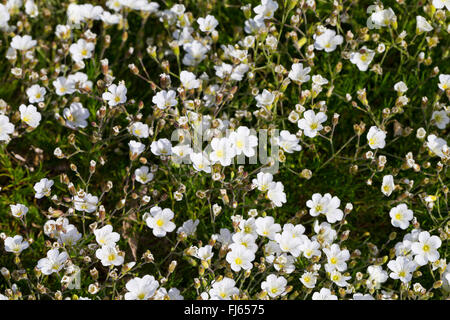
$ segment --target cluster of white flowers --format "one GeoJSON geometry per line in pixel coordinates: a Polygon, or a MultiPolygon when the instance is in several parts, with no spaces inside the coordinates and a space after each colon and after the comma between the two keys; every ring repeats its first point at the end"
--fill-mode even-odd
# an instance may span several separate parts
{"type": "MultiPolygon", "coordinates": [[[[218,10],[210,10],[211,3],[190,12],[193,1],[171,5],[144,0],[106,0],[89,3],[6,0],[0,3],[0,31],[4,36],[4,85],[0,92],[0,204],[8,213],[1,218],[3,248],[15,262],[0,269],[7,281],[0,283],[0,299],[22,299],[21,289],[33,300],[38,292],[59,299],[181,300],[186,297],[207,300],[255,299],[372,300],[447,297],[450,290],[450,266],[446,250],[450,232],[448,220],[448,169],[450,153],[448,142],[450,75],[437,61],[445,61],[444,41],[450,29],[448,22],[449,0],[428,0],[413,9],[402,0],[388,8],[378,1],[365,9],[340,0],[328,3],[312,0],[286,1],[266,0],[237,7],[217,1],[218,10]],[[242,10],[245,18],[233,27],[220,19],[219,10],[242,10]],[[17,289],[21,278],[34,285],[17,289]],[[33,256],[39,258],[22,266],[21,261],[33,256]]],[[[237,21],[242,16],[233,13],[229,21],[237,21]]]]}

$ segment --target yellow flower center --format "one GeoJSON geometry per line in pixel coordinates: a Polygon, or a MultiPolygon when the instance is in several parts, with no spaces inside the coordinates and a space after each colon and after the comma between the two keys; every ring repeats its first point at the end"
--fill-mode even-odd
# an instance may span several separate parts
{"type": "Polygon", "coordinates": [[[242,259],[238,257],[238,258],[235,259],[235,264],[240,265],[242,264],[242,259]]]}
{"type": "Polygon", "coordinates": [[[158,219],[156,222],[156,224],[158,227],[162,227],[164,225],[164,221],[162,219],[158,219]]]}
{"type": "Polygon", "coordinates": [[[143,300],[145,297],[145,293],[140,293],[137,297],[139,298],[137,299],[143,300]]]}
{"type": "Polygon", "coordinates": [[[218,158],[222,158],[224,155],[223,151],[222,150],[218,150],[217,152],[216,150],[216,155],[218,158]]]}
{"type": "Polygon", "coordinates": [[[116,257],[114,253],[112,253],[108,255],[108,261],[114,261],[116,257]]]}
{"type": "Polygon", "coordinates": [[[423,251],[426,252],[428,252],[430,249],[429,245],[424,245],[423,247],[423,251]]]}
{"type": "Polygon", "coordinates": [[[332,264],[336,264],[337,263],[337,259],[334,257],[330,259],[330,261],[332,264]]]}

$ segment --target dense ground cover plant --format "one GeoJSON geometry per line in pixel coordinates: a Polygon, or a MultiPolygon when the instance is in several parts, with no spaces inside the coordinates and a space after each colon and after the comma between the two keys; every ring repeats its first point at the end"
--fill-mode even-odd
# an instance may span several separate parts
{"type": "Polygon", "coordinates": [[[86,1],[34,0],[0,1],[1,54],[0,75],[0,238],[0,299],[445,299],[450,292],[448,191],[450,150],[448,144],[450,82],[448,1],[278,0],[247,1],[229,0],[168,1],[128,0],[86,1]]]}

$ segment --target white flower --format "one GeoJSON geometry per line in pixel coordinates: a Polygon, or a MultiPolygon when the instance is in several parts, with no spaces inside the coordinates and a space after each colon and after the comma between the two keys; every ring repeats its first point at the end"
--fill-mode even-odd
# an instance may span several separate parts
{"type": "Polygon", "coordinates": [[[21,253],[21,252],[29,247],[29,243],[27,241],[23,241],[23,237],[19,235],[17,235],[13,237],[8,237],[4,240],[5,250],[5,251],[10,252],[17,254],[21,253]]]}
{"type": "Polygon", "coordinates": [[[263,31],[266,27],[263,19],[256,19],[256,16],[255,19],[249,18],[251,19],[246,20],[244,24],[244,31],[248,34],[257,34],[263,31]]]}
{"type": "Polygon", "coordinates": [[[348,280],[352,278],[349,276],[345,276],[338,271],[336,270],[334,270],[330,272],[330,278],[337,286],[341,287],[345,287],[349,285],[347,281],[348,280]]]}
{"type": "Polygon", "coordinates": [[[188,219],[190,220],[185,221],[182,226],[177,229],[177,234],[183,233],[187,236],[191,236],[195,234],[197,227],[199,223],[199,221],[197,218],[194,222],[192,219],[188,219]]]}
{"type": "Polygon", "coordinates": [[[275,95],[269,91],[265,89],[264,89],[262,93],[257,95],[255,98],[257,101],[257,106],[260,107],[267,107],[271,106],[274,101],[275,97],[275,95]]]}
{"type": "Polygon", "coordinates": [[[101,246],[109,246],[114,247],[119,240],[120,240],[120,236],[117,232],[113,232],[113,227],[109,224],[99,229],[94,230],[94,234],[96,238],[97,243],[101,246]]]}
{"type": "Polygon", "coordinates": [[[440,84],[439,82],[438,86],[441,90],[445,91],[450,88],[450,74],[440,74],[439,77],[440,84]]]}
{"type": "Polygon", "coordinates": [[[10,205],[11,213],[14,217],[18,218],[22,218],[23,217],[27,214],[28,210],[28,209],[25,205],[21,204],[17,204],[13,205],[10,205]]]}
{"type": "Polygon", "coordinates": [[[78,231],[75,226],[71,225],[64,231],[60,233],[58,237],[58,243],[62,245],[69,246],[75,245],[82,236],[78,231]]]}
{"type": "Polygon", "coordinates": [[[431,122],[433,124],[440,129],[443,130],[445,129],[450,120],[449,116],[448,116],[446,111],[442,110],[443,111],[434,111],[432,115],[431,122]]]}
{"type": "Polygon", "coordinates": [[[292,153],[295,151],[299,151],[303,148],[299,145],[299,140],[296,136],[295,134],[290,134],[290,132],[286,130],[282,130],[280,133],[280,136],[275,138],[275,141],[277,145],[281,147],[284,151],[288,153],[292,153]]]}
{"type": "Polygon", "coordinates": [[[233,132],[229,135],[229,139],[233,146],[235,151],[235,155],[239,155],[243,154],[248,157],[251,157],[255,155],[255,151],[254,149],[258,144],[258,140],[256,136],[251,134],[250,129],[244,126],[240,126],[237,130],[233,132]]]}
{"type": "Polygon", "coordinates": [[[128,145],[130,148],[130,156],[135,157],[136,157],[142,153],[145,149],[145,144],[142,143],[138,141],[132,140],[129,143],[128,141],[128,145]]]}
{"type": "Polygon", "coordinates": [[[438,260],[440,255],[437,249],[441,246],[442,242],[439,237],[435,236],[430,236],[430,232],[424,231],[419,234],[418,241],[411,244],[411,250],[415,255],[414,260],[418,265],[422,266],[430,262],[434,262],[438,260]]]}
{"type": "Polygon", "coordinates": [[[10,45],[10,46],[15,49],[21,51],[26,51],[36,46],[37,42],[37,41],[32,39],[32,37],[28,35],[22,36],[17,35],[12,38],[10,45]]]}
{"type": "Polygon", "coordinates": [[[10,19],[10,15],[6,6],[2,4],[0,4],[0,29],[6,29],[8,26],[8,22],[10,19]]]}
{"type": "Polygon", "coordinates": [[[228,252],[226,256],[226,260],[230,265],[232,270],[236,272],[240,271],[241,269],[246,270],[250,270],[253,266],[252,262],[255,258],[255,254],[250,250],[242,246],[238,246],[233,248],[230,252],[228,252]]]}
{"type": "Polygon", "coordinates": [[[387,272],[383,270],[381,266],[373,265],[372,265],[367,268],[367,272],[369,273],[369,277],[367,281],[368,288],[377,287],[381,284],[387,281],[388,277],[388,276],[387,272]]]}
{"type": "Polygon", "coordinates": [[[203,60],[206,58],[206,53],[208,52],[209,48],[204,45],[204,44],[197,40],[195,40],[184,44],[183,48],[186,52],[186,54],[183,58],[182,63],[189,66],[194,66],[198,64],[203,60]]]}
{"type": "Polygon", "coordinates": [[[126,284],[126,289],[129,291],[124,295],[125,300],[147,300],[153,296],[154,296],[159,286],[158,282],[154,277],[146,274],[143,278],[136,277],[130,280],[126,284]]]}
{"type": "Polygon", "coordinates": [[[213,283],[211,288],[209,291],[210,299],[213,300],[229,300],[235,295],[239,295],[239,289],[235,287],[236,282],[232,279],[227,277],[225,277],[221,280],[213,283]]]}
{"type": "Polygon", "coordinates": [[[408,89],[407,85],[402,81],[398,82],[394,85],[394,90],[398,92],[399,93],[405,93],[408,89]]]}
{"type": "Polygon", "coordinates": [[[446,9],[450,11],[450,1],[448,0],[433,0],[432,4],[436,9],[440,9],[444,8],[445,5],[446,9]]]}
{"type": "Polygon", "coordinates": [[[47,252],[47,257],[39,260],[37,265],[37,269],[38,269],[45,275],[49,275],[55,272],[59,272],[63,267],[65,263],[69,257],[67,253],[64,251],[60,253],[58,249],[52,249],[47,252]]]}
{"type": "Polygon", "coordinates": [[[239,223],[239,228],[243,233],[250,234],[255,235],[253,236],[257,237],[256,226],[255,222],[255,218],[250,218],[246,220],[242,219],[239,223]]]}
{"type": "Polygon", "coordinates": [[[291,67],[291,69],[288,75],[289,78],[295,82],[302,83],[308,82],[310,80],[310,76],[309,74],[311,70],[311,68],[309,67],[303,68],[303,64],[301,63],[294,63],[291,67]]]}
{"type": "Polygon", "coordinates": [[[97,249],[95,254],[98,259],[101,260],[102,265],[105,266],[110,266],[112,265],[117,266],[122,265],[124,261],[124,256],[120,255],[116,248],[113,246],[102,246],[101,248],[97,249]]]}
{"type": "Polygon", "coordinates": [[[198,88],[200,85],[200,80],[197,79],[195,75],[191,72],[186,71],[182,71],[180,74],[180,80],[183,87],[188,90],[198,88]]]}
{"type": "Polygon", "coordinates": [[[55,29],[55,35],[60,39],[66,40],[70,38],[71,34],[71,30],[70,26],[66,25],[57,25],[55,29]]]}
{"type": "Polygon", "coordinates": [[[212,251],[212,247],[211,245],[207,245],[197,249],[195,256],[197,258],[204,261],[210,262],[210,261],[214,254],[212,251]]]}
{"type": "Polygon", "coordinates": [[[260,191],[264,192],[268,191],[271,184],[273,180],[273,175],[270,173],[259,172],[257,175],[257,178],[252,180],[252,184],[257,187],[260,191]]]}
{"type": "Polygon", "coordinates": [[[337,270],[341,272],[345,271],[347,269],[347,265],[346,262],[350,257],[349,251],[347,249],[341,250],[338,244],[332,244],[330,248],[323,248],[322,251],[326,254],[327,258],[327,264],[325,265],[325,269],[329,272],[334,271],[332,270],[337,270]]]}
{"type": "Polygon", "coordinates": [[[278,244],[282,252],[287,252],[291,254],[292,256],[297,257],[301,254],[301,249],[302,239],[300,238],[295,238],[293,237],[289,234],[285,232],[281,233],[283,234],[275,234],[275,240],[278,244]]]}
{"type": "Polygon", "coordinates": [[[136,177],[136,181],[141,182],[139,183],[145,184],[153,180],[154,175],[152,174],[154,173],[149,172],[149,167],[147,166],[141,166],[141,167],[136,169],[134,173],[135,177],[136,177]]]}
{"type": "Polygon", "coordinates": [[[84,197],[81,197],[77,195],[74,196],[73,202],[76,210],[79,211],[83,211],[89,213],[91,213],[97,210],[98,197],[89,193],[84,195],[84,197]]]}
{"type": "Polygon", "coordinates": [[[75,83],[72,81],[63,77],[58,77],[57,79],[52,82],[54,87],[55,87],[56,93],[57,95],[61,96],[74,93],[76,89],[75,87],[75,83]]]}
{"type": "Polygon", "coordinates": [[[69,50],[73,61],[77,62],[81,62],[82,60],[91,58],[92,56],[92,52],[94,51],[95,47],[94,43],[85,41],[84,39],[80,39],[77,41],[78,42],[71,45],[69,50]]]}
{"type": "Polygon", "coordinates": [[[314,45],[316,50],[325,50],[325,52],[331,52],[335,50],[337,46],[337,45],[341,45],[343,42],[343,37],[340,35],[336,35],[336,31],[329,29],[325,29],[325,30],[322,34],[318,35],[314,34],[313,39],[314,37],[315,41],[314,45]]]}
{"type": "Polygon", "coordinates": [[[101,19],[104,23],[108,25],[112,25],[119,24],[122,19],[122,16],[119,14],[113,14],[107,11],[104,11],[101,15],[101,19]]]}
{"type": "Polygon", "coordinates": [[[282,204],[287,202],[283,184],[280,182],[271,182],[269,186],[269,188],[266,195],[268,199],[272,201],[275,206],[280,207],[282,206],[282,204]]]}
{"type": "Polygon", "coordinates": [[[308,200],[306,204],[310,209],[310,216],[317,216],[320,214],[326,215],[328,223],[333,223],[342,220],[343,216],[343,213],[341,209],[339,209],[340,204],[340,200],[337,196],[332,197],[331,194],[327,193],[323,196],[318,193],[312,195],[312,200],[308,200]]]}
{"type": "Polygon", "coordinates": [[[218,22],[215,18],[215,17],[211,15],[207,15],[205,18],[201,18],[203,17],[197,19],[197,22],[199,25],[200,30],[204,32],[210,32],[214,31],[218,24],[218,22]]]}
{"type": "Polygon", "coordinates": [[[427,21],[423,16],[418,15],[417,17],[416,15],[416,32],[419,34],[424,32],[428,32],[433,30],[433,28],[427,21]]]}
{"type": "Polygon", "coordinates": [[[194,169],[198,171],[203,171],[207,173],[211,173],[211,164],[209,160],[207,155],[201,152],[197,153],[192,152],[189,156],[193,164],[194,169]]]}
{"type": "Polygon", "coordinates": [[[409,226],[409,220],[410,222],[413,218],[413,211],[408,209],[406,204],[400,204],[395,207],[391,209],[389,214],[391,218],[391,222],[394,227],[398,227],[404,230],[409,226]]]}
{"type": "Polygon", "coordinates": [[[319,291],[321,292],[315,292],[312,297],[312,300],[338,300],[337,296],[332,294],[330,290],[326,288],[323,288],[319,291]]]}
{"type": "Polygon", "coordinates": [[[184,160],[188,158],[192,152],[192,148],[188,145],[190,144],[180,144],[172,148],[172,161],[176,163],[180,163],[184,160]]]}
{"type": "Polygon", "coordinates": [[[10,139],[9,135],[13,133],[14,131],[14,126],[13,124],[9,122],[9,118],[7,116],[0,114],[0,141],[6,141],[10,139]]]}
{"type": "Polygon", "coordinates": [[[49,180],[46,178],[44,178],[42,179],[34,185],[35,194],[35,198],[40,199],[45,196],[50,196],[51,192],[51,187],[53,186],[54,182],[53,180],[49,180]]]}
{"type": "Polygon", "coordinates": [[[281,231],[281,226],[278,224],[274,222],[274,218],[271,216],[267,216],[265,217],[260,217],[255,220],[256,229],[256,233],[261,236],[269,238],[270,240],[274,240],[275,238],[275,234],[281,231]]]}
{"type": "Polygon", "coordinates": [[[384,195],[389,197],[394,189],[395,187],[394,180],[392,175],[385,175],[383,178],[382,186],[381,187],[381,191],[384,195]]]}
{"type": "Polygon", "coordinates": [[[255,16],[255,20],[261,20],[270,19],[272,18],[274,13],[278,8],[278,4],[276,1],[270,0],[261,0],[261,4],[257,6],[253,9],[257,16],[255,16]]]}
{"type": "Polygon", "coordinates": [[[370,148],[372,149],[376,149],[380,148],[381,149],[385,147],[385,143],[386,133],[382,130],[375,126],[371,126],[367,134],[367,140],[370,148]]]}
{"type": "Polygon", "coordinates": [[[165,91],[167,90],[161,90],[163,91],[159,91],[152,99],[152,102],[157,105],[158,108],[163,110],[164,109],[175,106],[179,103],[176,99],[176,92],[173,90],[165,91]]]}
{"type": "Polygon", "coordinates": [[[304,286],[310,289],[314,288],[316,284],[317,280],[317,275],[319,275],[315,272],[306,272],[301,276],[300,280],[304,286]]]}
{"type": "Polygon", "coordinates": [[[36,106],[31,105],[25,106],[27,105],[22,104],[19,108],[21,119],[24,122],[31,127],[32,127],[36,128],[39,124],[41,120],[41,115],[37,110],[36,106]]]}
{"type": "Polygon", "coordinates": [[[352,52],[350,55],[350,62],[357,65],[358,69],[361,71],[365,71],[367,70],[369,65],[372,61],[375,55],[375,51],[369,49],[365,46],[363,46],[360,50],[359,52],[352,52]]]}
{"type": "Polygon", "coordinates": [[[391,8],[387,8],[389,9],[382,10],[378,10],[373,13],[372,14],[369,19],[373,26],[377,28],[389,26],[394,23],[396,22],[396,16],[394,12],[391,8]]]}
{"type": "Polygon", "coordinates": [[[172,146],[171,142],[167,139],[163,138],[156,141],[153,141],[150,147],[153,154],[159,156],[167,156],[172,154],[172,146]]]}
{"type": "Polygon", "coordinates": [[[427,137],[427,141],[426,145],[430,150],[432,153],[442,158],[446,157],[445,156],[443,151],[445,149],[449,150],[447,144],[445,140],[436,136],[432,134],[427,137]]]}
{"type": "Polygon", "coordinates": [[[102,95],[102,99],[106,101],[107,101],[109,106],[116,106],[116,105],[125,103],[127,100],[127,88],[122,84],[117,85],[113,84],[108,87],[108,92],[103,93],[102,95]]]}
{"type": "Polygon", "coordinates": [[[372,295],[368,294],[356,293],[354,294],[353,295],[353,300],[375,300],[375,299],[372,295]]]}
{"type": "Polygon", "coordinates": [[[66,126],[72,129],[82,128],[86,128],[88,124],[86,120],[88,119],[90,114],[88,109],[83,107],[81,103],[77,102],[72,102],[69,108],[64,108],[63,113],[63,115],[66,120],[66,126]]]}
{"type": "Polygon", "coordinates": [[[89,81],[87,74],[86,74],[82,72],[77,72],[74,74],[72,74],[67,77],[67,80],[74,83],[75,88],[75,92],[82,92],[81,90],[87,91],[91,91],[92,89],[92,85],[93,85],[92,81],[89,81]]]}
{"type": "Polygon", "coordinates": [[[46,95],[46,89],[43,87],[38,86],[40,85],[35,84],[26,90],[26,93],[28,97],[29,101],[29,103],[38,103],[44,101],[45,93],[46,95]]]}
{"type": "Polygon", "coordinates": [[[219,162],[222,166],[228,166],[231,164],[232,160],[235,155],[235,149],[232,145],[230,140],[226,138],[214,138],[211,142],[212,151],[209,156],[211,161],[215,163],[219,162]]]}
{"type": "Polygon", "coordinates": [[[310,259],[315,256],[321,257],[321,251],[319,250],[320,246],[319,242],[310,240],[306,238],[306,240],[305,238],[300,246],[300,249],[303,253],[304,257],[310,259]]]}
{"type": "Polygon", "coordinates": [[[261,283],[261,289],[266,291],[268,295],[272,298],[274,298],[280,295],[282,296],[286,294],[285,291],[287,283],[287,280],[282,276],[277,277],[276,275],[272,274],[271,274],[267,276],[266,280],[261,283]]]}
{"type": "Polygon", "coordinates": [[[414,272],[415,271],[417,267],[416,263],[404,257],[397,257],[396,260],[392,260],[388,262],[387,266],[392,272],[388,275],[393,279],[399,279],[404,283],[408,283],[412,278],[412,272],[414,272]]]}
{"type": "Polygon", "coordinates": [[[149,129],[148,125],[141,122],[134,122],[129,128],[129,132],[135,136],[141,138],[148,138],[149,134],[149,129]]]}
{"type": "Polygon", "coordinates": [[[168,232],[172,232],[177,226],[171,221],[173,219],[174,215],[173,211],[167,208],[161,209],[158,205],[150,209],[150,216],[147,217],[146,222],[147,226],[153,230],[153,234],[157,237],[164,237],[168,232]]]}
{"type": "Polygon", "coordinates": [[[320,239],[320,240],[330,244],[336,239],[337,233],[331,226],[328,222],[323,222],[319,225],[317,219],[314,223],[314,232],[318,235],[312,237],[313,240],[320,239]]]}
{"type": "Polygon", "coordinates": [[[318,112],[317,114],[312,110],[308,110],[303,113],[303,118],[298,121],[298,127],[303,130],[305,135],[309,137],[314,138],[317,134],[319,131],[323,129],[322,123],[326,121],[328,119],[327,118],[326,114],[322,112],[318,112]]]}
{"type": "Polygon", "coordinates": [[[255,253],[257,252],[258,246],[255,242],[256,241],[256,237],[255,235],[243,232],[240,232],[233,234],[232,239],[233,243],[229,245],[229,248],[232,249],[237,246],[243,246],[248,249],[255,253]]]}

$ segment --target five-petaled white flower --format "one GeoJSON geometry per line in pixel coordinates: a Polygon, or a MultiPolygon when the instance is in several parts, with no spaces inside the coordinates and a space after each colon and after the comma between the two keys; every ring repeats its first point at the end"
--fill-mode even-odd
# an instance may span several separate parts
{"type": "Polygon", "coordinates": [[[414,260],[418,265],[422,266],[430,262],[434,262],[438,260],[440,255],[437,249],[441,247],[442,242],[439,237],[434,235],[430,237],[430,233],[426,231],[422,231],[418,237],[418,241],[411,244],[411,249],[413,254],[415,254],[414,260]]]}
{"type": "Polygon", "coordinates": [[[331,52],[335,50],[337,46],[337,45],[341,45],[343,42],[343,37],[340,35],[336,35],[336,31],[329,29],[325,29],[325,30],[322,34],[318,35],[314,34],[315,43],[314,44],[316,50],[323,50],[326,52],[331,52]]]}
{"type": "Polygon", "coordinates": [[[39,124],[41,120],[41,115],[37,110],[36,106],[31,105],[25,106],[27,105],[22,104],[19,108],[21,119],[24,122],[31,127],[36,128],[39,124]]]}
{"type": "Polygon", "coordinates": [[[117,232],[113,232],[113,227],[109,224],[99,229],[94,230],[94,234],[96,238],[97,243],[101,246],[110,246],[114,247],[119,240],[120,240],[120,236],[117,232]]]}
{"type": "Polygon", "coordinates": [[[298,121],[298,127],[303,130],[305,135],[311,138],[313,138],[317,135],[319,131],[323,129],[322,123],[326,121],[327,117],[325,113],[321,112],[316,113],[312,110],[308,110],[303,113],[303,118],[298,121]]]}
{"type": "Polygon", "coordinates": [[[21,253],[21,252],[29,247],[29,243],[26,241],[24,241],[22,236],[21,235],[17,235],[13,237],[8,237],[4,240],[5,250],[5,251],[10,252],[17,254],[21,253]]]}
{"type": "Polygon", "coordinates": [[[147,300],[155,295],[157,289],[158,289],[159,285],[158,281],[154,277],[146,274],[143,278],[136,277],[128,281],[125,286],[128,291],[124,296],[125,300],[147,300]]]}
{"type": "Polygon", "coordinates": [[[391,218],[391,222],[393,226],[398,227],[404,230],[409,226],[409,220],[410,222],[413,218],[413,211],[409,209],[408,209],[406,204],[400,204],[395,207],[391,209],[389,214],[391,218]]]}
{"type": "Polygon", "coordinates": [[[272,298],[274,298],[281,295],[282,296],[286,294],[285,291],[287,283],[287,279],[282,276],[277,277],[275,274],[271,274],[267,276],[266,280],[261,283],[261,289],[266,291],[268,295],[272,298]]]}
{"type": "Polygon", "coordinates": [[[367,134],[367,140],[370,148],[373,149],[380,149],[384,148],[386,143],[385,144],[386,133],[382,130],[375,126],[371,126],[367,134]]]}
{"type": "Polygon", "coordinates": [[[39,269],[43,274],[48,275],[49,275],[55,272],[57,273],[63,268],[65,263],[68,259],[69,258],[68,253],[64,251],[60,253],[58,249],[52,249],[47,252],[47,257],[39,260],[37,265],[37,269],[39,269]]]}
{"type": "Polygon", "coordinates": [[[108,87],[108,92],[104,92],[102,95],[103,100],[107,101],[109,106],[114,106],[125,103],[127,100],[127,89],[124,84],[118,84],[120,85],[112,84],[108,87]]]}
{"type": "Polygon", "coordinates": [[[164,237],[168,232],[172,232],[176,226],[171,220],[175,217],[173,211],[167,208],[163,209],[158,206],[156,206],[150,209],[150,215],[147,215],[146,222],[147,226],[153,230],[153,234],[157,237],[164,237]]]}
{"type": "Polygon", "coordinates": [[[53,187],[54,181],[52,180],[50,180],[46,178],[44,178],[42,179],[34,185],[35,194],[35,198],[40,199],[44,197],[45,196],[50,196],[51,190],[52,185],[53,187]]]}

